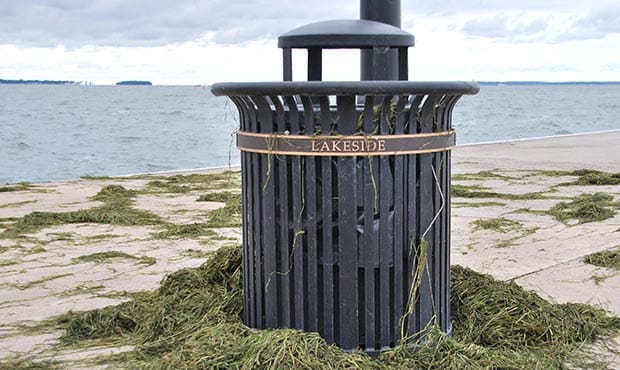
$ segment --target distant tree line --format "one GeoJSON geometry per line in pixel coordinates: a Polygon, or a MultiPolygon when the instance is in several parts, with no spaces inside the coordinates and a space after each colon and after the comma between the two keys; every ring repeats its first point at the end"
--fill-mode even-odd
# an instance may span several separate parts
{"type": "Polygon", "coordinates": [[[22,80],[24,79],[14,80],[0,79],[0,84],[31,84],[54,85],[59,85],[76,84],[76,82],[74,81],[69,81],[47,80],[22,80]]]}
{"type": "Polygon", "coordinates": [[[146,86],[150,86],[153,84],[149,81],[119,81],[121,82],[117,82],[116,85],[137,85],[146,86]]]}
{"type": "Polygon", "coordinates": [[[511,86],[520,85],[615,85],[620,84],[620,81],[573,81],[559,82],[537,81],[475,81],[481,85],[513,85],[511,86]]]}

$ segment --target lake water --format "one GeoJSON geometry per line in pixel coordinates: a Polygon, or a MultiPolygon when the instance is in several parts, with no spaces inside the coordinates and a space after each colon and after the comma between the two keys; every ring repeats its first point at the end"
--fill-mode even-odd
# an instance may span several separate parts
{"type": "MultiPolygon", "coordinates": [[[[239,164],[239,153],[235,147],[232,135],[238,124],[236,108],[225,98],[212,96],[206,87],[150,86],[90,86],[0,85],[0,184],[27,181],[47,181],[73,179],[88,175],[101,176],[235,165],[239,164]]],[[[479,95],[462,97],[454,110],[453,123],[457,131],[458,143],[462,144],[620,129],[620,85],[531,85],[527,86],[482,86],[479,95]]]]}

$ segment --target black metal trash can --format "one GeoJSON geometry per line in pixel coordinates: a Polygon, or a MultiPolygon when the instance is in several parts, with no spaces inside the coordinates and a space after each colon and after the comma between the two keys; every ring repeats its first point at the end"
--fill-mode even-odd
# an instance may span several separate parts
{"type": "Polygon", "coordinates": [[[229,96],[239,110],[240,122],[237,145],[242,150],[244,322],[253,328],[291,328],[319,332],[322,337],[346,350],[363,349],[371,354],[398,345],[401,338],[414,335],[435,319],[445,333],[450,333],[450,150],[456,143],[451,124],[452,109],[461,95],[477,93],[479,87],[475,83],[452,82],[362,81],[358,82],[312,82],[222,83],[211,86],[213,94],[229,96]]]}

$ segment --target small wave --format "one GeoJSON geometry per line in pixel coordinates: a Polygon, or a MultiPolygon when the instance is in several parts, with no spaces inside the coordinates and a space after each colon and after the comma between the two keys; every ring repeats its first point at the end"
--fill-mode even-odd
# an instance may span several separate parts
{"type": "Polygon", "coordinates": [[[30,149],[31,147],[31,146],[24,142],[20,141],[18,142],[16,142],[14,146],[17,149],[30,149]]]}
{"type": "Polygon", "coordinates": [[[169,166],[157,164],[150,163],[146,163],[146,167],[148,172],[155,171],[161,171],[172,170],[175,168],[169,166]]]}
{"type": "Polygon", "coordinates": [[[136,142],[141,140],[141,137],[135,136],[122,136],[118,138],[121,143],[131,143],[136,142]]]}
{"type": "Polygon", "coordinates": [[[178,110],[174,110],[176,111],[164,112],[160,112],[161,115],[168,116],[179,116],[183,114],[185,112],[178,110]]]}

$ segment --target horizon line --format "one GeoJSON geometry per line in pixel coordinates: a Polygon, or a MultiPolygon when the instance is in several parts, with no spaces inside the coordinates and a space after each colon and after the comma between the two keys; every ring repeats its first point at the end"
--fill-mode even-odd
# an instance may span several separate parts
{"type": "MultiPolygon", "coordinates": [[[[620,84],[620,80],[574,80],[556,81],[534,80],[470,80],[473,82],[483,85],[589,85],[620,84]]],[[[9,85],[23,84],[46,85],[71,85],[94,86],[118,86],[118,82],[110,83],[95,83],[88,81],[56,80],[48,79],[4,79],[0,78],[0,84],[9,85]]],[[[162,84],[152,83],[152,86],[177,86],[200,87],[210,86],[213,83],[196,83],[162,84]]],[[[418,80],[409,80],[413,82],[418,80]]]]}

